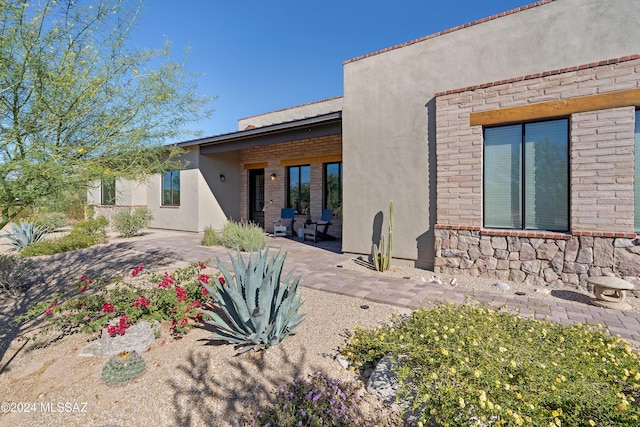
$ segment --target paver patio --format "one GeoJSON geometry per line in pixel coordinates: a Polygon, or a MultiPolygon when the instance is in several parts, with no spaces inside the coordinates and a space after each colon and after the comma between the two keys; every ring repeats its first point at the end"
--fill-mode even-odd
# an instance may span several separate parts
{"type": "MultiPolygon", "coordinates": [[[[287,260],[285,264],[285,273],[293,269],[299,274],[303,274],[301,285],[313,289],[360,298],[364,300],[410,308],[416,308],[438,302],[462,303],[466,301],[476,301],[495,306],[503,306],[509,310],[517,310],[523,315],[531,315],[567,325],[582,322],[605,325],[612,334],[617,334],[640,348],[640,314],[599,307],[579,302],[546,300],[528,296],[475,291],[471,294],[455,287],[407,279],[384,276],[373,272],[361,272],[338,267],[352,260],[353,256],[339,253],[339,242],[321,242],[315,245],[291,239],[268,237],[268,243],[271,248],[287,251],[287,260]]],[[[201,235],[189,233],[172,237],[169,243],[164,239],[135,240],[118,244],[121,248],[154,254],[189,262],[215,260],[217,256],[224,262],[228,262],[228,250],[220,247],[207,247],[200,245],[201,235]]],[[[431,272],[425,271],[425,277],[431,272]]]]}

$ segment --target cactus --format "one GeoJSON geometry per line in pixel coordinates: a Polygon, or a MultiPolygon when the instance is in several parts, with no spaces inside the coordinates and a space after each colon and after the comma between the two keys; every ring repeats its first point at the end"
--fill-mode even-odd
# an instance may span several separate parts
{"type": "Polygon", "coordinates": [[[298,310],[301,305],[300,297],[296,293],[301,276],[292,280],[293,272],[289,272],[285,279],[281,281],[282,270],[286,255],[280,253],[268,260],[268,248],[263,252],[261,246],[256,253],[250,251],[246,265],[238,249],[237,259],[231,258],[234,274],[230,273],[218,258],[217,265],[225,280],[224,286],[219,280],[212,284],[202,283],[214,300],[218,303],[222,316],[212,311],[202,310],[211,320],[206,322],[215,328],[213,339],[226,341],[237,346],[240,353],[253,349],[257,350],[275,345],[293,333],[293,329],[299,325],[304,318],[304,314],[299,314],[298,310]]]}
{"type": "Polygon", "coordinates": [[[43,238],[47,231],[46,227],[40,227],[29,221],[21,220],[19,224],[20,225],[12,224],[13,233],[6,235],[11,245],[15,250],[19,250],[23,249],[27,246],[37,242],[43,238]]]}
{"type": "Polygon", "coordinates": [[[392,255],[393,228],[394,218],[394,202],[390,200],[388,242],[385,248],[385,237],[381,235],[380,246],[379,246],[374,243],[372,249],[372,261],[377,272],[378,271],[383,272],[389,269],[390,267],[392,255]]]}
{"type": "Polygon", "coordinates": [[[138,377],[144,372],[146,364],[142,356],[135,351],[130,352],[123,352],[110,358],[103,367],[102,373],[102,377],[107,385],[116,385],[126,383],[138,377]]]}

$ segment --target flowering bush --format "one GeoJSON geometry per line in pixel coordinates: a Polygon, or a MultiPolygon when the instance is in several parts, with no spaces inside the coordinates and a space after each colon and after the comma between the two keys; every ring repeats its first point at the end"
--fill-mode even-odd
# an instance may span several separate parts
{"type": "Polygon", "coordinates": [[[392,354],[401,362],[397,371],[401,386],[398,397],[409,400],[409,410],[419,410],[422,426],[435,421],[440,425],[459,426],[479,425],[488,426],[508,425],[551,426],[639,426],[640,408],[636,401],[640,396],[640,363],[637,355],[627,343],[609,335],[600,328],[583,324],[567,327],[555,323],[510,315],[494,309],[469,305],[460,306],[445,305],[429,310],[420,308],[407,318],[398,318],[388,326],[368,330],[357,328],[343,348],[343,354],[359,368],[374,362],[387,354],[392,354]]]}
{"type": "Polygon", "coordinates": [[[281,386],[277,392],[275,403],[257,413],[251,424],[267,427],[286,426],[365,426],[378,425],[364,416],[359,406],[360,397],[355,384],[342,382],[336,379],[330,379],[321,372],[316,372],[307,380],[300,378],[296,379],[291,383],[281,386]]]}
{"type": "MultiPolygon", "coordinates": [[[[48,300],[38,303],[25,315],[20,317],[19,321],[29,320],[43,314],[46,320],[66,329],[92,333],[105,327],[109,335],[124,335],[130,326],[140,320],[170,321],[173,335],[183,335],[195,324],[201,321],[201,308],[209,301],[202,283],[209,283],[210,276],[202,272],[207,266],[201,263],[194,263],[173,273],[165,272],[161,274],[150,271],[145,278],[146,285],[134,286],[121,279],[116,280],[110,287],[101,279],[91,279],[86,275],[82,275],[75,289],[65,292],[59,292],[48,300]]],[[[138,266],[131,271],[131,277],[138,277],[143,270],[144,266],[138,266]]]]}

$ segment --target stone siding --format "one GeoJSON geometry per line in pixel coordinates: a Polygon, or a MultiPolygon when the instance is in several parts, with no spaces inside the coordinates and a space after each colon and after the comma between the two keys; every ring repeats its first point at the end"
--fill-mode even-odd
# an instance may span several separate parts
{"type": "Polygon", "coordinates": [[[554,237],[501,236],[485,234],[478,230],[441,229],[435,229],[436,255],[435,272],[449,274],[462,273],[478,276],[515,281],[537,286],[559,287],[563,284],[587,287],[586,279],[591,276],[600,276],[606,273],[613,273],[640,286],[640,247],[635,239],[622,237],[573,236],[556,233],[554,237]]]}

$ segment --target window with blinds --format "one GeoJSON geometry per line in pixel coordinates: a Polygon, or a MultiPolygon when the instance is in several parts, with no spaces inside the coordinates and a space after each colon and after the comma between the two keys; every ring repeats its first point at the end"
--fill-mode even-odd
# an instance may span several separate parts
{"type": "Polygon", "coordinates": [[[484,228],[524,229],[558,231],[565,231],[569,229],[569,142],[568,119],[484,128],[484,228]]]}

